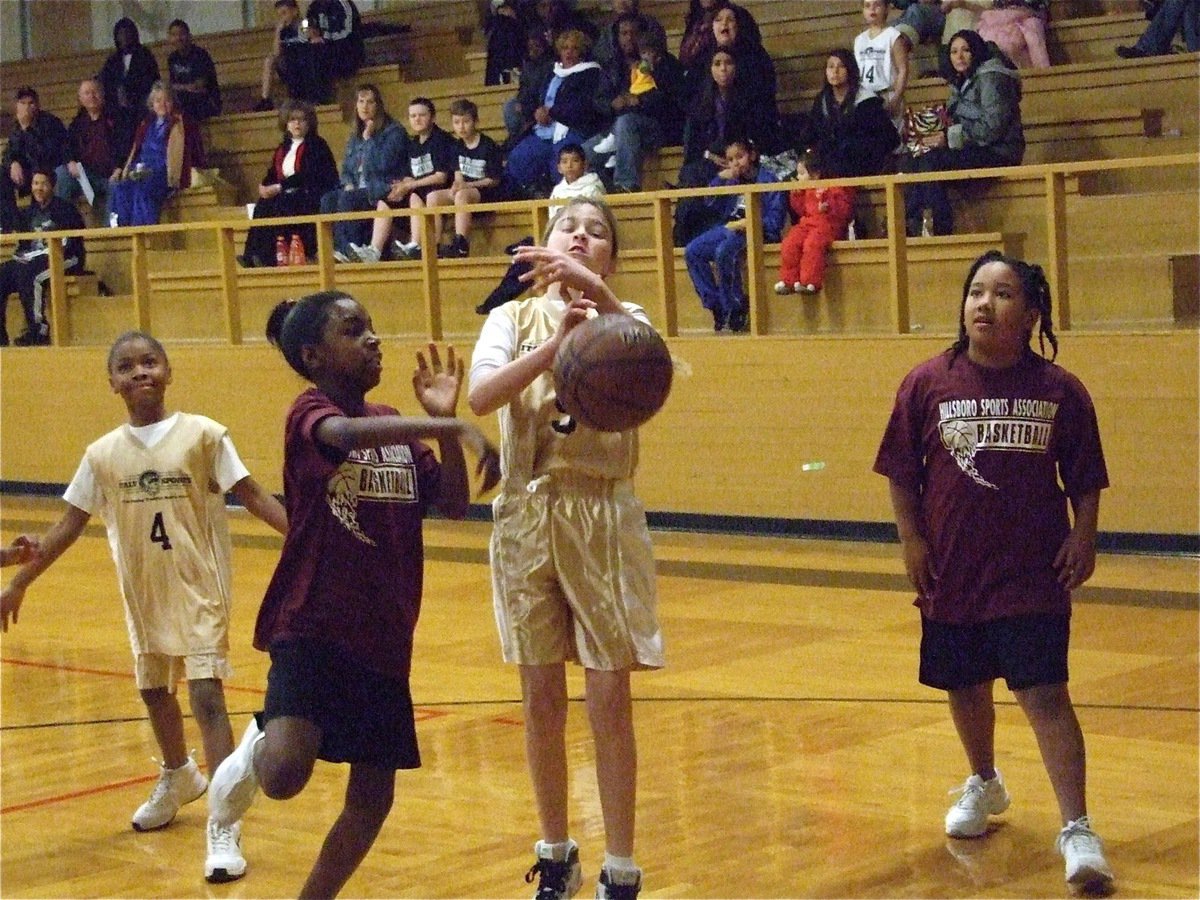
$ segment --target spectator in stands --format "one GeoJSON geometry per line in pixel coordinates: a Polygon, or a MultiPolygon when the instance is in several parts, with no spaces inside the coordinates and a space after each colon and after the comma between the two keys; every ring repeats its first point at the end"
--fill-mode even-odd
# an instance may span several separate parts
{"type": "Polygon", "coordinates": [[[163,203],[173,191],[190,187],[192,168],[204,166],[203,151],[198,128],[178,107],[175,95],[169,84],[159,81],[154,84],[147,100],[149,111],[135,135],[132,147],[123,167],[112,178],[110,207],[121,226],[158,224],[163,203]]]}
{"type": "Polygon", "coordinates": [[[154,84],[160,80],[158,63],[150,50],[140,43],[140,35],[136,25],[131,18],[121,18],[114,24],[113,33],[116,50],[106,60],[98,76],[104,88],[105,106],[116,125],[117,147],[125,150],[132,145],[133,136],[145,114],[147,99],[154,84]]]}
{"type": "Polygon", "coordinates": [[[66,162],[56,167],[56,196],[71,202],[83,191],[82,183],[86,182],[92,193],[88,201],[99,220],[98,225],[103,228],[109,224],[108,202],[110,178],[119,171],[126,156],[116,153],[115,140],[115,126],[103,105],[103,88],[96,79],[86,79],[81,82],[78,93],[80,107],[69,127],[69,142],[66,162]]]}
{"type": "Polygon", "coordinates": [[[642,31],[641,18],[628,12],[618,22],[618,54],[604,66],[600,89],[595,101],[598,110],[612,118],[611,126],[583,144],[591,166],[600,173],[611,160],[613,171],[613,188],[619,192],[633,192],[641,190],[641,167],[645,154],[661,146],[679,143],[682,134],[684,73],[677,60],[666,51],[665,38],[657,31],[642,31]]]}
{"type": "Polygon", "coordinates": [[[1185,47],[1188,53],[1200,51],[1200,2],[1196,0],[1158,0],[1158,2],[1146,2],[1149,25],[1133,46],[1118,45],[1115,52],[1120,58],[1130,59],[1172,53],[1172,42],[1177,32],[1182,31],[1185,47]]]}
{"type": "Polygon", "coordinates": [[[909,41],[912,48],[924,43],[941,40],[945,21],[945,13],[942,0],[891,0],[891,5],[901,11],[901,16],[892,23],[909,41]]]}
{"type": "MultiPolygon", "coordinates": [[[[907,168],[918,173],[1018,165],[1026,148],[1020,110],[1021,87],[1019,74],[974,31],[964,30],[955,35],[950,42],[949,62],[942,74],[951,87],[947,107],[950,123],[947,129],[923,140],[929,151],[914,157],[907,168]]],[[[920,236],[924,209],[931,210],[933,235],[947,235],[953,232],[953,215],[948,195],[948,182],[938,181],[907,185],[905,192],[906,229],[909,236],[920,236]]]]}
{"type": "Polygon", "coordinates": [[[257,112],[268,111],[275,107],[271,97],[272,82],[277,74],[291,95],[297,100],[305,89],[306,81],[302,76],[305,71],[305,53],[308,42],[308,29],[301,30],[301,17],[297,0],[274,0],[276,23],[271,54],[264,58],[260,97],[252,109],[257,112]]]}
{"type": "Polygon", "coordinates": [[[699,65],[702,79],[704,67],[716,46],[713,31],[713,20],[717,12],[726,8],[733,9],[737,20],[739,33],[747,40],[756,44],[762,45],[761,32],[753,16],[742,7],[727,0],[691,0],[685,19],[684,30],[678,58],[685,71],[690,71],[699,65]]]}
{"type": "MultiPolygon", "coordinates": [[[[579,144],[565,144],[558,151],[558,169],[561,177],[551,191],[550,198],[564,200],[580,197],[601,197],[605,195],[605,187],[599,176],[588,170],[585,152],[579,144]]],[[[530,287],[531,283],[521,278],[533,269],[529,263],[514,260],[499,284],[475,310],[478,314],[486,315],[493,309],[519,297],[530,287]]],[[[511,256],[521,246],[533,246],[536,242],[531,235],[505,248],[511,256]]],[[[552,219],[561,207],[553,205],[548,207],[548,216],[552,219]]]]}
{"type": "MultiPolygon", "coordinates": [[[[844,239],[854,212],[855,187],[846,186],[830,187],[807,187],[789,192],[789,204],[798,222],[784,235],[780,250],[780,279],[774,286],[775,293],[782,296],[793,293],[814,294],[823,289],[827,250],[834,241],[844,239]]],[[[797,169],[796,181],[819,180],[829,175],[818,151],[808,150],[797,169]]]]}
{"type": "Polygon", "coordinates": [[[639,0],[611,0],[612,15],[608,24],[601,29],[592,50],[592,58],[603,67],[607,67],[610,61],[619,56],[619,25],[626,16],[632,16],[637,20],[640,34],[653,34],[660,38],[662,46],[666,48],[666,33],[659,21],[641,11],[639,0]]]}
{"type": "MultiPolygon", "coordinates": [[[[712,313],[715,331],[744,332],[748,327],[748,300],[743,283],[742,273],[746,248],[746,198],[744,194],[723,194],[704,198],[704,202],[715,214],[717,223],[691,240],[686,246],[684,255],[690,277],[704,307],[712,313]]],[[[776,176],[758,164],[758,154],[752,142],[741,137],[727,142],[722,154],[727,163],[710,183],[710,187],[777,182],[776,176]]],[[[774,244],[780,240],[787,216],[787,192],[769,192],[761,195],[763,241],[774,244]]]]}
{"type": "Polygon", "coordinates": [[[435,217],[434,232],[439,258],[463,258],[469,256],[472,213],[460,207],[475,203],[501,202],[512,198],[505,176],[500,146],[491,138],[478,130],[478,106],[469,99],[457,99],[450,107],[457,160],[452,182],[449,187],[432,191],[425,197],[429,207],[452,205],[458,207],[454,214],[454,238],[446,249],[441,248],[442,216],[435,217]]]}
{"type": "MultiPolygon", "coordinates": [[[[773,141],[776,125],[765,106],[759,103],[752,84],[743,81],[738,61],[725,49],[713,53],[709,67],[710,74],[695,97],[685,122],[683,144],[683,161],[678,178],[679,187],[697,187],[709,184],[718,173],[730,164],[724,157],[724,149],[732,138],[747,138],[757,146],[759,140],[773,141]]],[[[713,211],[700,197],[682,199],[675,208],[674,246],[683,246],[713,225],[713,211]]]]}
{"type": "Polygon", "coordinates": [[[566,143],[582,143],[595,134],[604,122],[592,101],[600,84],[600,69],[597,63],[585,59],[592,43],[582,31],[571,29],[560,34],[555,42],[559,60],[537,93],[540,98],[539,104],[533,112],[534,126],[510,151],[507,163],[508,174],[515,183],[528,192],[542,192],[555,180],[557,151],[566,143]]]}
{"type": "Polygon", "coordinates": [[[28,196],[31,191],[32,174],[37,167],[52,170],[66,161],[69,139],[67,129],[57,117],[40,109],[39,95],[32,87],[22,86],[15,92],[14,123],[0,166],[0,231],[13,232],[18,222],[16,201],[18,196],[28,196]]]}
{"type": "Polygon", "coordinates": [[[860,83],[860,74],[856,59],[851,51],[839,48],[831,51],[826,62],[823,88],[814,101],[807,122],[806,144],[816,150],[823,161],[822,173],[830,178],[875,175],[890,171],[892,155],[899,143],[900,138],[879,97],[860,83]]]}
{"type": "Polygon", "coordinates": [[[183,112],[198,122],[219,114],[223,105],[215,65],[211,56],[206,50],[193,43],[190,28],[183,19],[174,19],[168,27],[169,42],[172,49],[167,61],[170,83],[176,94],[177,100],[183,112]]]}
{"type": "Polygon", "coordinates": [[[1049,19],[1049,0],[994,0],[994,7],[982,12],[975,29],[985,41],[994,43],[1019,68],[1049,68],[1051,64],[1046,45],[1046,25],[1049,19]]]}
{"type": "MultiPolygon", "coordinates": [[[[406,171],[404,175],[393,180],[387,194],[377,202],[376,208],[383,211],[399,208],[423,209],[429,194],[450,184],[453,178],[457,156],[453,138],[436,124],[436,109],[431,99],[417,96],[408,105],[408,120],[413,133],[407,137],[406,171]]],[[[409,241],[397,240],[389,249],[394,223],[391,217],[384,216],[373,220],[371,242],[367,245],[350,244],[352,258],[356,257],[363,262],[379,262],[390,249],[397,258],[412,260],[421,258],[420,220],[414,217],[408,221],[409,241]]]]}
{"type": "MultiPolygon", "coordinates": [[[[12,258],[0,265],[0,347],[9,344],[4,313],[9,295],[16,293],[20,296],[27,329],[13,341],[18,346],[45,345],[50,343],[47,310],[49,279],[49,251],[45,240],[27,239],[18,243],[12,258]]],[[[84,229],[84,222],[74,205],[54,195],[55,181],[54,170],[47,168],[35,168],[31,174],[31,202],[28,208],[20,213],[16,231],[52,231],[84,229]]],[[[64,268],[68,274],[75,274],[83,269],[85,258],[82,236],[74,235],[63,240],[64,268]]]]}
{"type": "Polygon", "coordinates": [[[905,103],[904,96],[909,78],[909,55],[913,45],[912,40],[896,27],[887,25],[888,8],[885,0],[863,0],[863,15],[868,27],[855,38],[854,51],[863,85],[880,96],[898,134],[902,132],[905,103]]]}
{"type": "MultiPolygon", "coordinates": [[[[356,94],[356,125],[347,142],[341,169],[341,182],[338,188],[326,193],[321,199],[320,213],[330,213],[372,210],[389,193],[393,181],[406,175],[406,133],[388,114],[378,87],[373,84],[365,83],[358,86],[356,94]]],[[[367,244],[371,231],[371,220],[355,220],[334,223],[334,258],[340,262],[351,262],[351,243],[367,244]]]]}
{"type": "MultiPolygon", "coordinates": [[[[777,100],[777,78],[774,64],[761,42],[742,29],[738,15],[731,4],[717,10],[712,20],[713,50],[725,50],[731,53],[737,61],[739,79],[751,86],[756,96],[756,102],[763,106],[763,114],[773,122],[778,121],[777,100]]],[[[694,96],[696,87],[705,81],[707,74],[702,66],[688,73],[689,95],[694,96]]],[[[759,151],[770,154],[776,152],[777,147],[758,144],[759,151]]],[[[777,143],[772,133],[772,144],[777,143]]]]}
{"type": "Polygon", "coordinates": [[[486,51],[485,86],[512,83],[523,65],[525,57],[525,29],[519,17],[513,0],[491,0],[484,28],[487,39],[486,51]]]}
{"type": "MultiPolygon", "coordinates": [[[[253,219],[285,219],[292,216],[314,215],[320,213],[321,196],[336,189],[339,177],[336,163],[328,144],[318,133],[318,123],[313,106],[305,101],[284,101],[279,117],[283,138],[258,189],[259,198],[254,207],[253,219]]],[[[300,235],[307,259],[316,258],[316,241],[314,224],[281,224],[277,227],[264,224],[253,227],[249,230],[240,263],[247,267],[276,266],[275,246],[278,236],[300,235]]]]}
{"type": "Polygon", "coordinates": [[[517,95],[503,104],[503,117],[507,132],[506,147],[515,146],[535,125],[534,113],[541,104],[544,86],[552,76],[555,60],[550,51],[551,46],[543,30],[533,29],[525,35],[525,58],[520,71],[517,95]]]}

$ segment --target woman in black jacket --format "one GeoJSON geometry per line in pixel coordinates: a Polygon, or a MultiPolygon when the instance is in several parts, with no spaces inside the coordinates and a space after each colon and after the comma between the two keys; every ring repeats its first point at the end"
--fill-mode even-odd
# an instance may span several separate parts
{"type": "MultiPolygon", "coordinates": [[[[303,101],[291,101],[284,104],[279,115],[283,138],[261,183],[253,216],[255,220],[319,214],[321,195],[336,188],[339,176],[335,159],[327,143],[317,132],[317,122],[313,105],[303,101]]],[[[239,260],[246,267],[275,266],[275,240],[281,235],[290,243],[290,235],[299,233],[308,259],[316,256],[315,226],[311,224],[289,225],[282,221],[278,226],[260,225],[251,228],[247,236],[244,254],[239,260]]]]}
{"type": "Polygon", "coordinates": [[[526,190],[535,190],[557,181],[556,161],[559,148],[566,143],[583,143],[599,131],[605,120],[593,103],[600,85],[601,71],[597,63],[585,60],[591,45],[590,39],[581,31],[572,29],[560,33],[554,42],[559,59],[538,93],[542,103],[533,111],[534,124],[530,132],[511,148],[507,162],[507,171],[512,180],[526,190]]]}
{"type": "Polygon", "coordinates": [[[826,177],[851,177],[883,174],[892,168],[891,158],[900,140],[880,97],[860,84],[860,72],[853,51],[841,48],[830,51],[826,64],[824,87],[813,103],[807,124],[807,145],[817,150],[824,163],[826,177]]]}

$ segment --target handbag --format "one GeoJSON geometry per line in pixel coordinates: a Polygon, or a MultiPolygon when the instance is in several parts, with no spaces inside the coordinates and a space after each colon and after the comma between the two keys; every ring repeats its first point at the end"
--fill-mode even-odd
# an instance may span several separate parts
{"type": "Polygon", "coordinates": [[[921,107],[907,107],[904,114],[903,129],[903,142],[905,151],[912,156],[919,156],[932,149],[923,143],[923,139],[946,131],[950,123],[949,115],[945,104],[935,104],[921,107]]]}

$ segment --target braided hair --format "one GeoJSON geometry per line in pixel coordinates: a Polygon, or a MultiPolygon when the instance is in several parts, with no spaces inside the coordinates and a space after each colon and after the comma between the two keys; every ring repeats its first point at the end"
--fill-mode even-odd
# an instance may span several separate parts
{"type": "Polygon", "coordinates": [[[965,305],[972,284],[979,269],[990,263],[998,262],[1007,266],[1017,275],[1026,302],[1039,312],[1038,340],[1041,356],[1054,362],[1058,351],[1058,342],[1052,328],[1052,304],[1049,283],[1041,266],[1005,254],[998,250],[989,250],[976,259],[970,268],[964,283],[960,313],[958,338],[950,349],[952,353],[951,364],[957,356],[967,350],[969,342],[965,325],[965,305]],[[1046,342],[1051,345],[1051,355],[1046,357],[1046,342]]]}
{"type": "Polygon", "coordinates": [[[307,295],[298,299],[286,299],[277,304],[269,316],[265,331],[268,341],[282,352],[289,365],[305,379],[311,380],[311,376],[304,362],[302,350],[306,346],[314,346],[322,343],[324,330],[329,319],[330,309],[339,299],[354,299],[343,291],[330,290],[307,295]]]}

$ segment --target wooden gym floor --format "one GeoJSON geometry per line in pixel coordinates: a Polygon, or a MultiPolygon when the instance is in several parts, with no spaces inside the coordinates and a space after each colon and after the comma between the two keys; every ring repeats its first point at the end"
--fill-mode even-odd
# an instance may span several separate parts
{"type": "MultiPolygon", "coordinates": [[[[987,838],[951,842],[940,829],[949,794],[968,774],[942,696],[916,684],[918,623],[895,546],[656,533],[661,614],[668,643],[669,669],[634,676],[640,756],[638,858],[645,870],[645,897],[1056,897],[1068,895],[1053,842],[1060,823],[1028,725],[1002,685],[998,686],[998,762],[1015,799],[987,838]]],[[[225,886],[203,881],[205,803],[187,805],[172,826],[158,833],[135,834],[128,819],[154,783],[153,739],[130,675],[130,654],[106,540],[95,520],[85,535],[28,593],[20,623],[3,638],[0,695],[0,895],[7,897],[294,897],[340,804],[346,768],[321,763],[309,787],[292,802],[258,800],[245,819],[246,879],[225,886]]],[[[484,524],[432,522],[427,529],[427,579],[412,680],[425,768],[398,776],[397,804],[372,851],[343,894],[364,897],[523,897],[533,893],[521,878],[531,862],[536,823],[525,768],[516,672],[500,663],[491,612],[484,524]]],[[[1119,897],[1198,896],[1197,559],[1107,556],[1076,600],[1072,646],[1072,692],[1088,740],[1090,809],[1117,875],[1119,897]]],[[[235,513],[234,677],[226,685],[236,738],[262,699],[267,659],[249,646],[256,607],[277,556],[278,540],[256,521],[235,513]]],[[[569,723],[572,833],[582,846],[585,897],[591,895],[603,844],[584,709],[574,702],[569,723]]],[[[2,539],[45,528],[58,515],[60,501],[5,497],[2,539]]],[[[581,696],[579,673],[571,674],[572,697],[581,696]]],[[[198,747],[198,732],[188,718],[188,741],[198,747]]]]}

